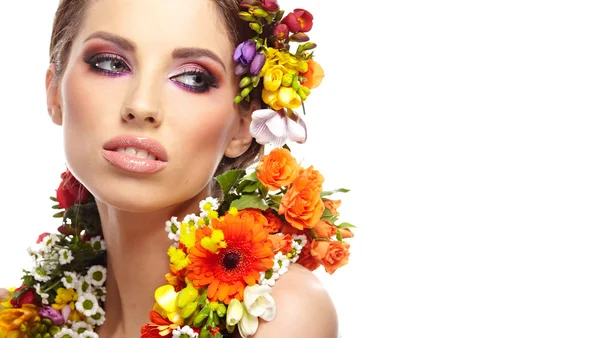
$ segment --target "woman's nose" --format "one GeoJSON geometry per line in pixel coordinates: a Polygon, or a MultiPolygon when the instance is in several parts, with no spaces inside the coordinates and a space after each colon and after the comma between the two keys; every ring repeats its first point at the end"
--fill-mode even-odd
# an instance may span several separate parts
{"type": "Polygon", "coordinates": [[[157,127],[163,122],[163,115],[160,106],[159,80],[140,77],[132,90],[122,111],[121,116],[122,120],[127,123],[135,124],[141,127],[148,126],[153,127],[157,127]]]}

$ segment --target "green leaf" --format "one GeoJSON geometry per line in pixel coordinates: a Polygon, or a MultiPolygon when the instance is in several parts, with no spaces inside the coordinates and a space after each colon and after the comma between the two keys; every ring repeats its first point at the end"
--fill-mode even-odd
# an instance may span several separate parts
{"type": "Polygon", "coordinates": [[[281,195],[269,195],[269,198],[274,202],[278,204],[280,204],[283,196],[281,195]]]}
{"type": "Polygon", "coordinates": [[[326,221],[333,223],[337,220],[337,217],[333,214],[329,208],[325,208],[325,210],[323,213],[323,214],[320,219],[326,221]]]}
{"type": "Polygon", "coordinates": [[[243,181],[248,181],[257,182],[258,180],[257,175],[255,171],[254,171],[249,174],[243,177],[243,181]]]}
{"type": "Polygon", "coordinates": [[[342,223],[336,226],[338,228],[356,228],[356,226],[354,226],[354,225],[347,222],[343,222],[345,223],[342,223]]]}
{"type": "Polygon", "coordinates": [[[329,196],[334,194],[337,193],[346,193],[350,191],[349,189],[341,188],[340,189],[336,189],[332,191],[325,191],[321,192],[321,197],[329,196]]]}
{"type": "Polygon", "coordinates": [[[53,196],[51,196],[50,199],[51,200],[55,202],[58,202],[57,198],[53,196]]]}
{"type": "Polygon", "coordinates": [[[243,195],[238,199],[234,200],[231,204],[231,207],[235,207],[239,210],[250,208],[254,208],[262,210],[265,210],[269,207],[261,196],[253,195],[243,195]]]}
{"type": "Polygon", "coordinates": [[[64,212],[62,211],[60,212],[59,212],[53,215],[54,218],[62,218],[64,216],[64,212]]]}
{"type": "Polygon", "coordinates": [[[53,205],[52,208],[53,209],[63,209],[60,205],[56,204],[57,205],[53,205]]]}
{"type": "Polygon", "coordinates": [[[336,234],[336,239],[341,242],[343,241],[343,239],[341,235],[341,232],[338,230],[336,234]]]}
{"type": "Polygon", "coordinates": [[[228,194],[238,181],[245,174],[245,170],[230,170],[220,175],[215,178],[218,182],[224,194],[228,194]]]}
{"type": "Polygon", "coordinates": [[[259,182],[243,181],[248,183],[245,183],[247,184],[241,183],[245,185],[241,190],[240,192],[238,189],[238,192],[243,193],[250,193],[256,191],[259,186],[259,182]]]}

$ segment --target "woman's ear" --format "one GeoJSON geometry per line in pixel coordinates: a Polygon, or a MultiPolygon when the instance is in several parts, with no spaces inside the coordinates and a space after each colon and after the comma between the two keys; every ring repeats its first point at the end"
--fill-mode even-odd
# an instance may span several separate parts
{"type": "Polygon", "coordinates": [[[225,151],[224,155],[229,158],[237,158],[247,151],[252,144],[253,138],[250,132],[250,124],[252,120],[252,112],[261,108],[259,99],[255,99],[250,102],[249,108],[242,112],[240,117],[238,130],[230,141],[225,151]]]}
{"type": "Polygon", "coordinates": [[[56,72],[56,66],[52,63],[48,68],[46,75],[45,84],[47,100],[47,110],[48,114],[53,122],[58,125],[62,125],[62,111],[60,106],[59,91],[58,80],[56,72]]]}

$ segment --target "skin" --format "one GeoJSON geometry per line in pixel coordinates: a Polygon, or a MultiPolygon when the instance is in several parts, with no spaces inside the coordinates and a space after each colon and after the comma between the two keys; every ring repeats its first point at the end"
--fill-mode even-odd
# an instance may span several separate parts
{"type": "MultiPolygon", "coordinates": [[[[252,140],[249,130],[250,114],[233,103],[238,80],[233,73],[234,65],[231,57],[234,49],[219,15],[210,0],[97,0],[89,5],[81,29],[75,39],[63,76],[58,78],[53,64],[49,67],[46,78],[48,112],[53,122],[63,127],[67,165],[73,173],[96,197],[109,254],[106,309],[106,321],[99,331],[102,338],[139,336],[140,327],[148,322],[148,313],[154,303],[152,295],[157,287],[165,283],[164,275],[169,262],[165,250],[171,244],[164,232],[164,222],[174,216],[181,218],[190,213],[197,212],[198,202],[209,195],[208,184],[222,156],[235,157],[247,150],[252,140]],[[167,168],[153,174],[133,174],[112,166],[100,153],[105,142],[119,134],[153,138],[165,146],[169,159],[167,168]],[[193,92],[181,86],[181,82],[196,85],[193,75],[180,75],[188,70],[207,71],[214,78],[215,88],[209,86],[206,92],[193,92]],[[172,53],[179,48],[202,48],[214,57],[196,56],[174,59],[172,53]],[[96,69],[119,71],[119,76],[110,76],[96,69]],[[118,57],[118,62],[99,57],[108,54],[118,57]],[[115,42],[116,38],[128,40],[129,47],[115,42]]],[[[337,337],[337,316],[330,297],[313,273],[300,266],[294,266],[277,283],[272,292],[277,304],[278,312],[274,321],[261,323],[255,337],[278,337],[285,331],[287,337],[337,337]]],[[[258,109],[258,104],[254,103],[249,110],[258,109]]]]}

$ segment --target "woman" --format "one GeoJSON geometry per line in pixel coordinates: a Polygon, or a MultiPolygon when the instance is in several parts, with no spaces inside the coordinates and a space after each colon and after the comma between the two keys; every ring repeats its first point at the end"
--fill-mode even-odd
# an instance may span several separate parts
{"type": "MultiPolygon", "coordinates": [[[[261,30],[251,24],[268,17],[275,18],[279,9],[276,1],[242,1],[242,8],[237,0],[180,0],[176,1],[142,0],[62,0],[56,13],[51,42],[51,62],[46,75],[47,105],[51,120],[63,128],[66,161],[69,171],[64,174],[63,184],[78,187],[76,194],[89,191],[97,207],[107,254],[105,317],[93,330],[102,338],[139,336],[141,326],[144,337],[200,335],[216,336],[229,334],[212,325],[209,333],[175,330],[184,323],[157,310],[148,325],[148,312],[160,303],[159,290],[174,259],[164,253],[174,241],[165,234],[165,220],[182,219],[198,210],[198,205],[219,193],[212,178],[231,169],[245,169],[262,155],[263,143],[280,147],[286,139],[303,142],[306,137],[303,122],[286,107],[277,107],[278,101],[269,96],[274,80],[283,89],[286,78],[275,80],[277,73],[260,74],[265,80],[259,86],[255,83],[267,58],[246,42],[261,30]],[[273,131],[272,121],[284,123],[283,133],[273,131]],[[273,106],[288,114],[273,114],[273,106]]],[[[233,335],[260,337],[337,337],[337,315],[329,295],[310,270],[298,264],[290,264],[288,272],[277,281],[270,294],[277,305],[276,316],[261,317],[257,331],[238,326],[233,335]]],[[[285,42],[293,35],[296,41],[306,42],[313,18],[308,11],[300,10],[281,20],[272,33],[285,42]]],[[[302,68],[303,77],[293,79],[305,85],[295,88],[302,102],[309,93],[308,82],[321,80],[302,68]]],[[[241,291],[218,299],[229,305],[242,295],[241,291]]],[[[79,309],[66,300],[60,309],[79,309]]],[[[67,295],[64,290],[54,298],[55,305],[67,295]]],[[[80,203],[84,197],[78,195],[73,203],[80,203]]],[[[294,105],[295,96],[283,105],[294,105]]],[[[54,336],[70,336],[62,330],[54,336]]],[[[306,50],[314,48],[310,43],[304,43],[306,50]]],[[[39,238],[44,245],[49,236],[39,238]]],[[[93,337],[89,332],[80,336],[93,337]]],[[[335,205],[327,209],[335,212],[335,205]]],[[[297,67],[306,68],[305,62],[297,67]]]]}

